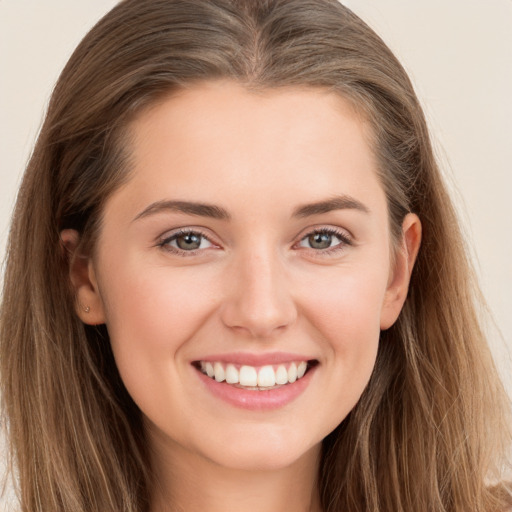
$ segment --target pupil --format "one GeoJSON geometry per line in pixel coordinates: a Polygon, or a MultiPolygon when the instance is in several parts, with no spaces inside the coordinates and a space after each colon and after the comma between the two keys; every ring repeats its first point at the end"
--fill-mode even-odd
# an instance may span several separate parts
{"type": "Polygon", "coordinates": [[[201,237],[192,233],[191,233],[180,236],[176,240],[177,244],[179,248],[184,250],[199,249],[201,242],[201,237]]]}
{"type": "Polygon", "coordinates": [[[317,233],[309,236],[309,241],[312,248],[319,249],[325,249],[330,247],[331,243],[332,235],[325,233],[317,233]]]}

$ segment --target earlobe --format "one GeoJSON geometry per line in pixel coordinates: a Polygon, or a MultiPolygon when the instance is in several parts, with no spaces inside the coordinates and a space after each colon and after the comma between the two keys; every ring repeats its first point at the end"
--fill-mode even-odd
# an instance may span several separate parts
{"type": "Polygon", "coordinates": [[[381,330],[385,330],[391,327],[397,319],[407,297],[411,275],[419,250],[421,243],[421,222],[417,215],[410,213],[404,219],[402,226],[402,236],[401,245],[395,256],[395,260],[387,289],[381,314],[381,330]]]}
{"type": "Polygon", "coordinates": [[[75,292],[76,302],[75,306],[76,312],[80,319],[86,324],[93,325],[97,325],[105,323],[103,303],[100,296],[92,259],[88,256],[80,254],[79,247],[80,238],[79,234],[76,230],[66,229],[61,232],[61,244],[66,253],[69,267],[69,278],[72,286],[75,292]]]}

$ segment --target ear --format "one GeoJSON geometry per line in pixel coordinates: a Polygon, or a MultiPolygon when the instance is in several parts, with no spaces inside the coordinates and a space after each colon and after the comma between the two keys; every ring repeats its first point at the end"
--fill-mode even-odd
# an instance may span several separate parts
{"type": "Polygon", "coordinates": [[[72,285],[75,291],[76,302],[75,306],[76,312],[80,319],[86,324],[93,325],[97,325],[105,323],[105,319],[103,303],[100,296],[92,260],[89,256],[84,255],[80,253],[79,248],[80,236],[76,230],[68,229],[62,231],[60,235],[62,247],[66,251],[69,268],[69,277],[72,285]]]}
{"type": "Polygon", "coordinates": [[[380,325],[381,330],[385,330],[392,326],[396,321],[406,299],[411,275],[421,243],[421,222],[416,214],[409,213],[404,219],[402,226],[402,236],[401,245],[395,256],[395,261],[390,276],[381,313],[380,325]]]}

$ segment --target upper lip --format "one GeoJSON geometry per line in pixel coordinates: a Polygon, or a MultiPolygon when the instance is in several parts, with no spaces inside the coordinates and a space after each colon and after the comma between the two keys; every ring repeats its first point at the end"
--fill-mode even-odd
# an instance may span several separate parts
{"type": "Polygon", "coordinates": [[[282,352],[260,353],[250,353],[237,352],[233,353],[227,353],[210,355],[200,358],[194,361],[215,362],[220,362],[228,364],[255,366],[263,366],[267,365],[288,363],[300,361],[310,361],[316,359],[311,357],[300,354],[282,352]]]}

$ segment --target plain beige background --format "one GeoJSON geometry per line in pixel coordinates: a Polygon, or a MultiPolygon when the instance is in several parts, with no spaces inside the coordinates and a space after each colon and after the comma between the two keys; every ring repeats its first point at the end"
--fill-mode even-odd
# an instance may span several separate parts
{"type": "MultiPolygon", "coordinates": [[[[502,337],[494,329],[490,336],[491,344],[508,389],[512,396],[512,290],[512,0],[348,0],[344,3],[367,21],[383,38],[402,61],[412,78],[428,117],[437,151],[460,210],[482,286],[502,337]]],[[[89,28],[117,2],[111,0],[0,0],[0,257],[4,256],[9,220],[20,178],[37,134],[52,87],[71,52],[89,28]]],[[[7,510],[7,500],[0,500],[0,510],[7,510]]]]}

